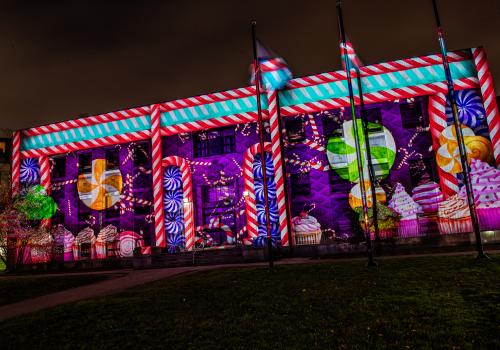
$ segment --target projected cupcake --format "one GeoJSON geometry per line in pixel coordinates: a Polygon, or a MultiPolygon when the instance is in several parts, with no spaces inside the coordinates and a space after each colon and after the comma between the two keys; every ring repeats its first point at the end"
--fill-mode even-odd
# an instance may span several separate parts
{"type": "Polygon", "coordinates": [[[96,239],[94,235],[94,231],[91,227],[87,227],[79,232],[75,239],[73,247],[73,255],[75,260],[79,260],[83,258],[91,258],[91,259],[95,258],[95,245],[96,239]],[[89,251],[86,250],[89,249],[89,251]]]}
{"type": "Polygon", "coordinates": [[[398,229],[398,235],[402,237],[411,237],[418,236],[420,233],[417,215],[422,209],[412,198],[406,191],[402,184],[397,183],[394,190],[392,197],[388,204],[388,207],[396,211],[401,216],[398,229]]]}
{"type": "MultiPolygon", "coordinates": [[[[96,241],[95,245],[96,255],[98,259],[103,259],[107,257],[107,246],[114,250],[116,245],[115,241],[116,241],[118,233],[116,227],[112,225],[108,225],[99,231],[96,241]]],[[[110,253],[114,256],[114,251],[110,253]]]]}
{"type": "Polygon", "coordinates": [[[295,243],[298,245],[319,244],[321,239],[321,228],[320,224],[317,219],[310,215],[306,212],[301,212],[300,214],[292,219],[292,226],[294,231],[295,237],[295,243]]]}
{"type": "Polygon", "coordinates": [[[455,195],[440,203],[438,209],[438,226],[441,234],[466,233],[472,232],[472,225],[469,208],[465,199],[458,194],[455,195]]]}
{"type": "Polygon", "coordinates": [[[439,204],[443,199],[443,195],[439,186],[436,182],[430,180],[429,176],[426,174],[418,186],[413,189],[413,194],[412,198],[417,204],[421,206],[423,212],[428,214],[437,213],[439,204]]]}
{"type": "MultiPolygon", "coordinates": [[[[495,230],[500,229],[500,171],[484,162],[476,159],[472,159],[471,164],[471,179],[476,207],[476,211],[478,218],[481,230],[495,230]]],[[[466,197],[466,190],[464,185],[459,192],[460,196],[465,199],[466,197]]]]}

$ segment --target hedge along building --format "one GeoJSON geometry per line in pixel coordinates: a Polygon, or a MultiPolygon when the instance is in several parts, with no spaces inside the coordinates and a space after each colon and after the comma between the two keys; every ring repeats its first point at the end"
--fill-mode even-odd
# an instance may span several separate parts
{"type": "MultiPolygon", "coordinates": [[[[359,230],[353,208],[360,205],[350,119],[348,90],[345,72],[335,71],[291,80],[285,90],[264,92],[260,98],[265,118],[266,158],[262,163],[259,154],[255,87],[247,87],[140,107],[16,131],[13,138],[12,182],[14,193],[37,182],[51,192],[58,205],[58,212],[47,225],[63,225],[74,236],[88,236],[113,227],[147,245],[192,250],[197,244],[220,246],[237,244],[262,245],[265,240],[265,215],[262,180],[263,170],[268,176],[271,229],[274,242],[283,246],[291,244],[315,244],[337,238],[354,237],[359,230]]],[[[398,229],[390,232],[382,227],[382,238],[389,236],[402,237],[471,232],[459,171],[458,150],[447,111],[445,77],[440,54],[364,66],[360,69],[367,112],[369,133],[377,178],[377,198],[399,212],[398,229]]],[[[483,47],[448,53],[460,107],[460,115],[468,148],[477,203],[482,211],[480,217],[482,229],[500,229],[498,210],[500,149],[500,118],[494,95],[493,83],[483,47]]]]}

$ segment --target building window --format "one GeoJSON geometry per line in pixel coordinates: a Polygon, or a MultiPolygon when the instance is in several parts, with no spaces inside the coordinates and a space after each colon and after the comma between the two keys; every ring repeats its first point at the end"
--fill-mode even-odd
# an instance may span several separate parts
{"type": "Polygon", "coordinates": [[[419,127],[426,127],[426,122],[423,115],[422,111],[422,107],[419,99],[408,99],[400,103],[400,111],[403,129],[411,129],[419,127]]]}
{"type": "Polygon", "coordinates": [[[90,173],[92,170],[92,154],[88,153],[84,154],[79,155],[79,158],[78,162],[79,166],[79,173],[90,173]]]}
{"type": "Polygon", "coordinates": [[[52,158],[53,164],[52,177],[55,179],[64,178],[66,174],[66,157],[54,157],[56,158],[52,158]]]}
{"type": "Polygon", "coordinates": [[[310,174],[311,173],[307,172],[306,173],[302,173],[290,174],[291,185],[292,193],[292,197],[295,197],[299,195],[311,195],[310,174]]]}
{"type": "Polygon", "coordinates": [[[304,123],[302,119],[298,117],[298,119],[287,120],[285,123],[286,132],[287,138],[289,142],[301,142],[305,140],[306,139],[304,123]]]}
{"type": "Polygon", "coordinates": [[[134,167],[148,167],[149,165],[150,146],[149,143],[138,143],[134,148],[134,155],[133,157],[134,167]]]}
{"type": "Polygon", "coordinates": [[[439,178],[437,174],[435,162],[435,158],[424,158],[420,159],[409,160],[408,162],[410,174],[410,178],[412,187],[416,187],[420,183],[426,174],[433,181],[439,181],[439,178]]]}
{"type": "Polygon", "coordinates": [[[116,149],[111,149],[106,151],[105,155],[106,159],[106,170],[110,170],[119,169],[119,151],[116,149]]]}
{"type": "Polygon", "coordinates": [[[225,127],[227,128],[222,128],[194,133],[194,157],[203,157],[226,154],[235,152],[235,132],[234,127],[225,127]]]}
{"type": "Polygon", "coordinates": [[[112,219],[119,218],[120,216],[120,210],[116,204],[115,206],[105,209],[105,215],[106,219],[112,219]]]}
{"type": "Polygon", "coordinates": [[[225,205],[229,205],[233,204],[235,196],[235,188],[233,184],[229,184],[231,185],[213,186],[214,187],[208,186],[203,186],[202,191],[204,205],[209,207],[225,205]]]}

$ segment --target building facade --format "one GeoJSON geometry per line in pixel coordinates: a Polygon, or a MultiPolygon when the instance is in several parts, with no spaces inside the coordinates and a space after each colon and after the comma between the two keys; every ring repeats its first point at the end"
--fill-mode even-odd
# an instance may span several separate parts
{"type": "MultiPolygon", "coordinates": [[[[356,209],[361,203],[347,85],[344,71],[340,71],[293,79],[285,90],[264,92],[260,98],[264,113],[265,159],[261,160],[254,86],[146,106],[17,131],[13,139],[13,191],[18,193],[35,184],[40,184],[50,192],[58,206],[57,214],[45,225],[51,225],[65,247],[65,260],[81,258],[81,244],[91,244],[91,257],[100,257],[98,243],[118,242],[117,255],[130,256],[133,247],[166,247],[171,252],[211,247],[216,248],[238,245],[263,246],[266,241],[266,217],[264,204],[263,173],[267,174],[271,236],[274,244],[284,246],[292,244],[334,244],[338,241],[363,239],[356,209]]],[[[467,212],[457,145],[446,98],[447,89],[440,55],[430,55],[361,67],[369,140],[376,178],[376,199],[389,209],[381,217],[381,240],[443,234],[466,234],[472,231],[467,212]]],[[[500,120],[491,77],[483,47],[448,53],[455,85],[460,117],[467,147],[480,223],[483,230],[499,230],[500,194],[500,120]]]]}

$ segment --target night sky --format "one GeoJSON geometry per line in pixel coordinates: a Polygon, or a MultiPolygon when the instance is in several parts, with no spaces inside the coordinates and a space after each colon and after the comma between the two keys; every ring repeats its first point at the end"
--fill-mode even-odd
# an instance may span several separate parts
{"type": "MultiPolygon", "coordinates": [[[[235,0],[213,1],[189,0],[175,1],[38,1],[0,0],[0,99],[2,128],[22,128],[130,107],[244,86],[248,80],[248,66],[251,60],[250,20],[258,20],[258,35],[264,43],[287,60],[295,76],[300,76],[340,69],[335,0],[288,1],[278,0],[239,1],[235,0]]],[[[344,0],[344,12],[347,33],[364,64],[427,54],[438,50],[431,0],[344,0]]],[[[500,94],[500,0],[441,0],[439,4],[448,50],[482,45],[486,47],[498,94],[500,94]]]]}

